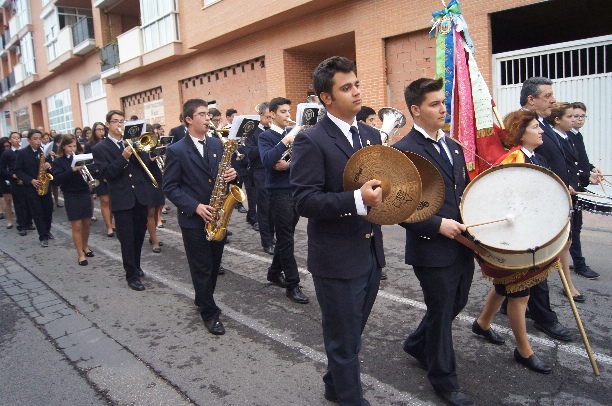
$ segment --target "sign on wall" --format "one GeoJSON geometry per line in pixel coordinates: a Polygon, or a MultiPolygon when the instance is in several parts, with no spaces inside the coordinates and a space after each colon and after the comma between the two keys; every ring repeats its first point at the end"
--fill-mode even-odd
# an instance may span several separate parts
{"type": "Polygon", "coordinates": [[[151,101],[144,103],[144,118],[147,124],[153,124],[158,123],[162,125],[166,124],[165,123],[164,112],[164,103],[162,99],[151,101]]]}

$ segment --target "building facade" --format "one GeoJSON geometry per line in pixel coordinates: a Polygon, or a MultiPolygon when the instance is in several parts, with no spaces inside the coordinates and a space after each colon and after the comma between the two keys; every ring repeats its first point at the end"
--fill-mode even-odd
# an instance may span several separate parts
{"type": "MultiPolygon", "coordinates": [[[[103,120],[107,109],[122,109],[128,117],[132,115],[169,126],[177,125],[182,103],[189,98],[197,97],[216,102],[221,111],[234,107],[241,114],[254,114],[254,105],[277,96],[284,96],[298,103],[313,93],[311,74],[319,62],[329,56],[341,55],[356,61],[365,104],[376,109],[390,104],[408,114],[403,99],[404,86],[419,77],[434,77],[435,41],[428,38],[432,12],[442,8],[442,2],[407,0],[175,0],[0,0],[4,30],[0,47],[0,132],[40,126],[63,133],[103,120]]],[[[575,21],[578,26],[567,33],[557,19],[573,17],[573,7],[610,9],[610,2],[594,0],[580,2],[524,0],[461,0],[461,7],[475,45],[478,64],[494,95],[502,84],[492,75],[495,70],[494,54],[577,40],[582,40],[612,34],[612,29],[604,18],[608,12],[575,21]]],[[[514,106],[499,106],[507,112],[518,107],[518,99],[514,106]]],[[[612,50],[609,46],[602,57],[612,59],[612,50]]],[[[612,60],[603,71],[612,72],[612,60]]],[[[409,130],[410,120],[401,135],[409,130]]]]}

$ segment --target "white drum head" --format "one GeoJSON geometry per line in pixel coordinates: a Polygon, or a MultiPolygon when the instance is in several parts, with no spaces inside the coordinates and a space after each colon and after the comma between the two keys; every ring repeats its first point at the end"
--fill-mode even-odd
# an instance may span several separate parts
{"type": "Polygon", "coordinates": [[[551,172],[541,167],[529,164],[506,164],[486,171],[477,176],[468,186],[464,192],[460,209],[464,224],[468,225],[506,218],[510,220],[468,228],[468,232],[474,240],[482,245],[498,252],[526,252],[545,246],[554,240],[563,232],[569,221],[571,200],[567,189],[561,180],[551,172]]]}

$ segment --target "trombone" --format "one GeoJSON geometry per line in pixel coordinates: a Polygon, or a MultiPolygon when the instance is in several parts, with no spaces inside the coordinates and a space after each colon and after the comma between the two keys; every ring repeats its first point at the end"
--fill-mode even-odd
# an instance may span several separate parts
{"type": "MultiPolygon", "coordinates": [[[[143,133],[136,142],[132,142],[132,140],[128,139],[124,139],[124,143],[128,146],[134,151],[133,155],[149,177],[152,181],[153,185],[158,189],[158,183],[141,158],[138,153],[138,151],[148,153],[157,145],[157,135],[153,133],[143,133]]],[[[120,127],[120,131],[123,137],[123,131],[120,127]]]]}

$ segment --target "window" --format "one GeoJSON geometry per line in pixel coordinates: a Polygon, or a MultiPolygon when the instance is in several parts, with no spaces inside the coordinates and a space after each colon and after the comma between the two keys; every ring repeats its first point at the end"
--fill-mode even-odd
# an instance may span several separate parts
{"type": "Polygon", "coordinates": [[[17,25],[18,31],[25,27],[26,25],[31,23],[29,3],[29,0],[15,0],[14,3],[15,14],[17,18],[17,25]]]}
{"type": "Polygon", "coordinates": [[[27,32],[20,40],[20,51],[19,62],[23,65],[24,71],[24,78],[31,76],[36,73],[36,68],[34,50],[33,37],[31,32],[27,32]]]}
{"type": "Polygon", "coordinates": [[[99,78],[91,81],[82,83],[83,94],[83,98],[85,102],[91,101],[91,100],[100,98],[105,96],[105,89],[102,80],[99,78]]]}
{"type": "Polygon", "coordinates": [[[47,51],[48,62],[52,61],[58,57],[58,49],[57,38],[59,31],[66,27],[69,27],[73,25],[82,18],[92,18],[92,10],[86,9],[63,7],[57,7],[44,18],[45,44],[47,51]]]}
{"type": "Polygon", "coordinates": [[[73,130],[74,126],[69,89],[66,89],[47,98],[47,105],[50,128],[57,131],[59,133],[69,133],[73,130]]]}
{"type": "Polygon", "coordinates": [[[158,48],[171,42],[179,40],[179,35],[176,0],[140,0],[142,13],[142,24],[141,28],[143,37],[143,46],[145,52],[158,48]]]}

